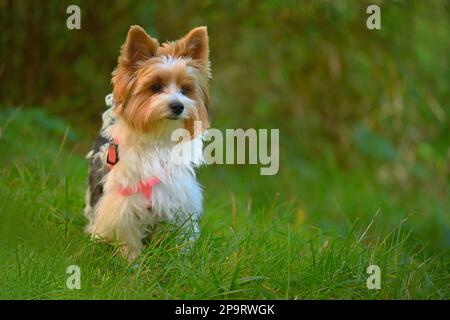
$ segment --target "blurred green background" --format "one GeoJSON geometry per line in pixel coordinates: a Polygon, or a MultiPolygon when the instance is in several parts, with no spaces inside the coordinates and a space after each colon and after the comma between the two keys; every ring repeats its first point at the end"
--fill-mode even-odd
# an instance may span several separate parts
{"type": "MultiPolygon", "coordinates": [[[[47,132],[49,136],[63,136],[67,122],[72,127],[66,139],[73,152],[81,156],[86,153],[100,126],[100,115],[104,108],[104,96],[111,92],[110,77],[130,25],[139,24],[161,41],[177,39],[196,26],[207,25],[210,38],[210,54],[213,78],[211,82],[211,126],[218,128],[280,128],[280,170],[277,176],[261,177],[257,166],[235,166],[215,165],[200,170],[200,179],[205,186],[207,207],[246,213],[249,205],[255,208],[272,208],[277,203],[289,204],[292,225],[317,225],[323,229],[342,229],[358,218],[367,224],[379,208],[380,213],[370,234],[376,235],[406,218],[405,226],[413,229],[413,240],[426,244],[431,252],[448,251],[450,244],[450,4],[448,0],[416,1],[324,1],[249,1],[10,1],[0,0],[0,121],[7,123],[14,108],[22,108],[13,121],[47,132]],[[68,30],[66,9],[69,4],[78,4],[82,11],[81,30],[68,30]],[[366,9],[369,4],[378,4],[381,9],[381,30],[368,30],[366,9]]],[[[16,137],[2,142],[3,163],[15,163],[28,160],[14,156],[20,148],[12,142],[20,139],[18,132],[16,137]]]]}
{"type": "Polygon", "coordinates": [[[350,169],[355,164],[378,160],[381,177],[403,183],[419,180],[444,187],[449,171],[449,94],[450,10],[448,1],[246,1],[196,1],[191,3],[176,1],[2,1],[0,5],[0,74],[1,78],[0,101],[3,106],[38,106],[94,132],[98,127],[99,115],[103,108],[103,97],[111,91],[110,74],[115,66],[119,50],[130,24],[139,24],[161,41],[177,39],[195,26],[208,25],[213,71],[211,116],[215,127],[270,127],[282,129],[283,146],[294,148],[310,159],[329,158],[350,169]],[[65,26],[67,5],[74,3],[82,7],[82,30],[68,30],[65,26]],[[379,3],[382,13],[382,30],[366,29],[366,7],[372,3],[379,3]]]}

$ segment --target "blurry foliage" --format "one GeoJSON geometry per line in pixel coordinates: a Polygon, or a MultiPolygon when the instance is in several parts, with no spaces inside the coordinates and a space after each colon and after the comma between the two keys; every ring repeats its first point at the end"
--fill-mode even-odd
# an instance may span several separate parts
{"type": "Polygon", "coordinates": [[[39,105],[79,126],[97,130],[104,96],[111,91],[110,74],[115,66],[120,47],[131,24],[139,24],[161,41],[176,39],[198,25],[208,25],[213,71],[212,92],[212,122],[215,127],[258,127],[281,128],[281,144],[287,155],[330,161],[346,168],[375,161],[380,176],[407,181],[418,178],[448,188],[449,171],[450,67],[450,6],[447,0],[418,1],[279,1],[275,0],[261,1],[191,1],[0,1],[0,104],[4,106],[39,105]],[[82,10],[82,29],[71,31],[66,28],[66,9],[69,4],[78,4],[82,10]],[[381,8],[382,30],[366,29],[366,7],[377,2],[381,8]]]}
{"type": "Polygon", "coordinates": [[[397,156],[396,150],[393,146],[390,141],[377,134],[368,131],[366,127],[362,126],[357,126],[354,131],[354,140],[357,148],[365,155],[386,160],[395,160],[397,156]]]}

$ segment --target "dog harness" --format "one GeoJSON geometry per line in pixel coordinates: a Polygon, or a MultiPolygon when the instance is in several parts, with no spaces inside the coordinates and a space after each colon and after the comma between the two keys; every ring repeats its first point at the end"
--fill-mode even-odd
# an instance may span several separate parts
{"type": "MultiPolygon", "coordinates": [[[[152,177],[152,178],[140,181],[137,186],[131,187],[121,187],[118,189],[118,193],[123,196],[129,196],[138,193],[142,193],[146,200],[150,200],[152,192],[153,187],[160,183],[160,180],[156,177],[152,177]]],[[[106,162],[110,171],[112,170],[119,160],[118,148],[119,142],[118,138],[113,138],[115,139],[110,139],[108,147],[107,152],[106,162]]]]}

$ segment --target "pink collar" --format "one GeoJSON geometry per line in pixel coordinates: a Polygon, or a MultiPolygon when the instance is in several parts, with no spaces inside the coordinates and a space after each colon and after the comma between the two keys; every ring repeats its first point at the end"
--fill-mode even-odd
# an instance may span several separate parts
{"type": "Polygon", "coordinates": [[[140,181],[137,186],[133,187],[120,187],[118,191],[122,196],[129,196],[133,194],[140,193],[142,193],[147,200],[151,200],[150,199],[152,192],[152,188],[161,182],[160,181],[157,177],[152,177],[152,178],[145,180],[140,181]]]}
{"type": "MultiPolygon", "coordinates": [[[[129,196],[138,193],[142,193],[147,200],[150,200],[152,192],[153,187],[160,183],[160,179],[156,177],[152,177],[152,178],[140,181],[137,186],[131,187],[120,187],[118,190],[119,194],[123,196],[129,196]]],[[[115,138],[110,140],[107,152],[107,157],[106,161],[110,171],[112,170],[119,160],[118,149],[119,139],[115,138]]]]}

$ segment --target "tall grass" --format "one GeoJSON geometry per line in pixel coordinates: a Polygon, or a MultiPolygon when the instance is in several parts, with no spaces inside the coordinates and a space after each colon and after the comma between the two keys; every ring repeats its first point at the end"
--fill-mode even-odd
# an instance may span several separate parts
{"type": "Polygon", "coordinates": [[[283,165],[290,174],[271,178],[255,176],[257,169],[212,166],[201,169],[200,179],[205,186],[205,216],[202,222],[202,235],[189,254],[183,254],[182,245],[175,240],[176,236],[167,225],[149,238],[145,251],[130,267],[113,246],[92,242],[83,232],[85,220],[82,214],[87,165],[76,145],[77,136],[60,121],[41,112],[28,110],[0,113],[1,144],[0,213],[0,298],[33,299],[125,299],[171,299],[175,298],[192,299],[270,298],[275,299],[410,299],[449,298],[449,266],[448,245],[444,242],[449,202],[436,203],[432,197],[417,191],[394,193],[376,184],[368,172],[341,172],[322,163],[304,164],[291,160],[283,165]],[[66,267],[77,264],[81,269],[81,290],[69,290],[66,286],[66,267]],[[367,266],[377,264],[382,270],[381,290],[367,290],[367,266]]]}

